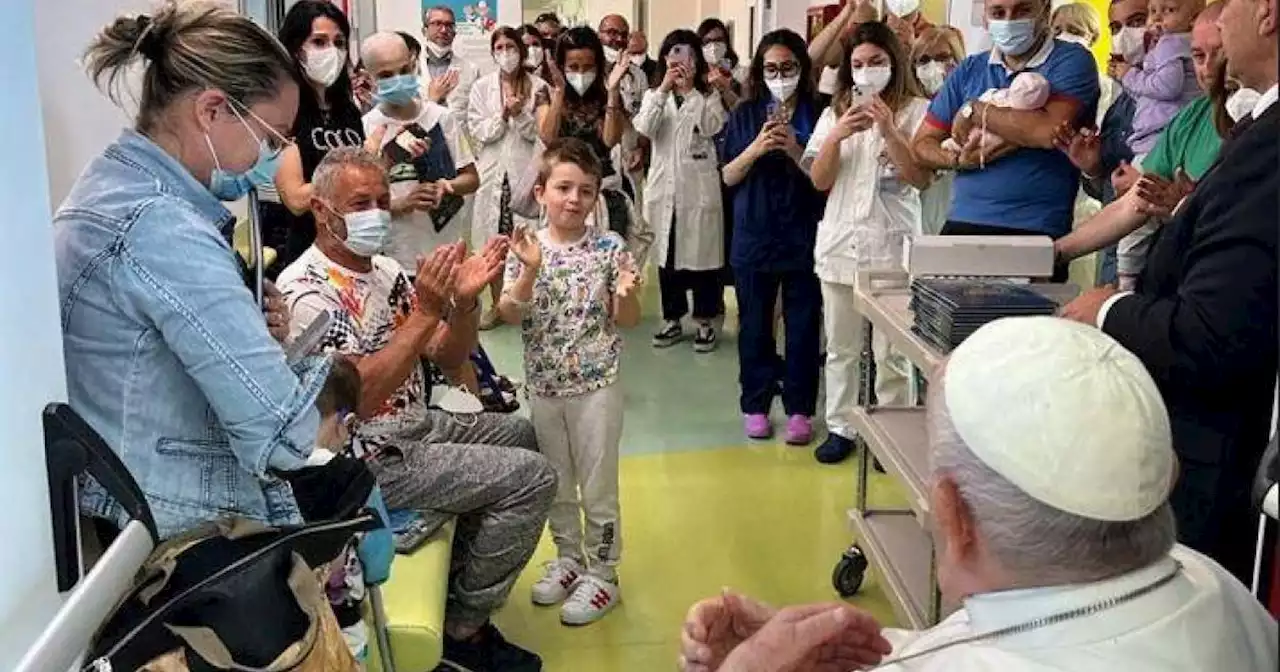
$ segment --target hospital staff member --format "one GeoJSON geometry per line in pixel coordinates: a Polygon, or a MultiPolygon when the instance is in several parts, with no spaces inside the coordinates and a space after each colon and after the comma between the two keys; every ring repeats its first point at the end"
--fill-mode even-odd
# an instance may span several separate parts
{"type": "Polygon", "coordinates": [[[470,92],[480,75],[478,66],[457,55],[453,48],[457,33],[456,18],[453,10],[448,5],[440,5],[424,10],[422,31],[424,36],[421,73],[428,101],[449,107],[460,119],[465,119],[467,105],[470,99],[470,92]]]}
{"type": "MultiPolygon", "coordinates": [[[[502,25],[491,36],[491,53],[500,70],[479,79],[471,91],[466,125],[475,143],[480,186],[476,193],[472,235],[473,248],[480,249],[490,239],[498,235],[512,235],[515,225],[536,223],[516,215],[511,209],[511,189],[521,178],[533,160],[538,137],[534,101],[536,93],[548,85],[542,79],[523,70],[529,49],[516,29],[502,25]]],[[[501,321],[496,308],[503,287],[500,274],[491,287],[493,306],[481,319],[480,329],[493,329],[501,321]]]]}
{"type": "MultiPolygon", "coordinates": [[[[303,522],[291,488],[276,472],[304,467],[320,422],[314,403],[329,369],[327,360],[305,360],[309,366],[292,372],[266,325],[229,241],[234,216],[222,203],[241,199],[255,186],[270,183],[299,104],[294,59],[269,33],[221,4],[169,2],[152,15],[121,17],[105,27],[89,46],[84,60],[92,78],[108,91],[139,63],[143,81],[135,124],[88,164],[55,216],[55,241],[69,402],[121,458],[143,491],[163,539],[231,514],[273,526],[303,522]]],[[[89,482],[81,492],[81,510],[123,525],[128,515],[97,485],[89,482]]],[[[287,315],[274,316],[287,331],[287,315]]]]}
{"type": "Polygon", "coordinates": [[[689,311],[687,292],[693,292],[693,319],[698,323],[693,345],[696,352],[710,352],[716,348],[715,320],[720,308],[724,229],[720,177],[714,137],[724,127],[727,114],[718,92],[707,85],[708,64],[703,56],[701,39],[691,30],[676,30],[667,36],[660,48],[657,74],[662,84],[646,93],[633,123],[636,131],[652,142],[652,160],[644,190],[644,217],[655,229],[664,325],[653,338],[654,347],[670,347],[684,338],[681,321],[689,311]]]}
{"type": "Polygon", "coordinates": [[[740,401],[746,436],[755,439],[770,438],[774,432],[769,416],[774,396],[779,396],[777,346],[773,333],[776,302],[781,293],[785,336],[785,367],[780,395],[788,418],[785,440],[792,445],[807,445],[812,439],[811,418],[817,407],[822,292],[812,266],[817,223],[822,214],[824,199],[799,164],[805,147],[823,109],[815,96],[812,66],[801,36],[783,28],[764,35],[751,63],[747,98],[731,113],[725,139],[723,181],[730,187],[734,204],[734,236],[731,254],[741,315],[739,343],[740,401]]]}
{"type": "MultiPolygon", "coordinates": [[[[904,241],[921,230],[920,190],[930,184],[930,171],[917,163],[909,144],[924,119],[929,101],[915,94],[908,58],[892,29],[880,21],[858,24],[849,41],[850,54],[841,64],[834,104],[822,113],[803,157],[817,190],[829,192],[823,218],[818,225],[814,268],[822,284],[827,356],[825,371],[827,440],[814,451],[818,462],[839,463],[853,452],[855,434],[847,415],[856,404],[862,343],[860,319],[853,307],[857,272],[867,269],[893,269],[901,266],[904,241]]],[[[875,331],[873,341],[876,398],[881,405],[913,405],[911,364],[891,350],[881,331],[875,331]]]]}

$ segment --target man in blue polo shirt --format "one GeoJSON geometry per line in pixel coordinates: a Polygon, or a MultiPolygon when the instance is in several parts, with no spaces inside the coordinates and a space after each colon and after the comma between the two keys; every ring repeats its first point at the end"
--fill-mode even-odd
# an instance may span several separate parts
{"type": "MultiPolygon", "coordinates": [[[[1097,67],[1090,52],[1079,45],[1052,39],[1050,28],[1050,0],[986,0],[985,24],[994,46],[989,52],[972,55],[959,65],[933,100],[928,115],[912,144],[920,160],[935,169],[957,170],[949,216],[942,235],[1047,235],[1056,239],[1070,232],[1080,172],[1063,153],[1054,148],[1055,131],[1065,121],[1079,128],[1094,121],[1100,91],[1097,67]],[[1016,110],[997,107],[977,100],[986,90],[1007,88],[1017,73],[1035,71],[1050,81],[1050,101],[1040,110],[1016,110]],[[971,129],[984,127],[1002,139],[1000,145],[983,153],[976,143],[967,143],[971,129]],[[954,137],[963,149],[958,152],[946,151],[940,144],[949,137],[954,137]]],[[[1055,269],[1055,280],[1066,280],[1066,265],[1055,269]]]]}

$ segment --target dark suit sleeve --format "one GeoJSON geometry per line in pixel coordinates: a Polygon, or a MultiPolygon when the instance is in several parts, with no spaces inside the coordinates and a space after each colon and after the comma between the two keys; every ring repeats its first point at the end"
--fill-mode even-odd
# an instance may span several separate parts
{"type": "MultiPolygon", "coordinates": [[[[1162,389],[1173,389],[1200,396],[1232,391],[1232,381],[1250,376],[1259,362],[1258,355],[1276,347],[1277,230],[1276,222],[1278,178],[1274,168],[1274,144],[1269,152],[1256,147],[1235,153],[1218,170],[1222,171],[1204,193],[1202,203],[1187,202],[1187,215],[1195,218],[1185,244],[1181,245],[1182,261],[1177,291],[1163,296],[1132,295],[1117,301],[1106,315],[1103,330],[1139,356],[1162,389]]],[[[1165,235],[1179,233],[1170,229],[1165,235]]]]}

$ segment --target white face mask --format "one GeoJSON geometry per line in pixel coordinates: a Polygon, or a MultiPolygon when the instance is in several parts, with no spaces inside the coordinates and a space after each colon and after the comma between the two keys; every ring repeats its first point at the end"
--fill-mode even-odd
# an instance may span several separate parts
{"type": "Polygon", "coordinates": [[[1089,38],[1066,32],[1057,35],[1057,39],[1065,42],[1077,44],[1087,49],[1090,49],[1092,45],[1089,38]]]}
{"type": "Polygon", "coordinates": [[[497,64],[503,73],[510,74],[516,71],[521,65],[519,54],[514,51],[503,51],[494,53],[494,59],[497,64]]]}
{"type": "Polygon", "coordinates": [[[1238,122],[1246,116],[1251,115],[1258,102],[1262,95],[1255,90],[1248,88],[1240,88],[1228,97],[1225,103],[1226,110],[1234,122],[1238,122]]]}
{"type": "Polygon", "coordinates": [[[585,95],[586,92],[595,80],[596,75],[595,71],[589,71],[584,73],[579,72],[567,73],[565,76],[566,80],[579,96],[585,95]]]}
{"type": "Polygon", "coordinates": [[[917,67],[916,72],[917,76],[929,95],[934,95],[941,89],[947,75],[946,64],[936,61],[931,62],[917,67]]]}
{"type": "Polygon", "coordinates": [[[1140,27],[1124,27],[1112,38],[1112,54],[1122,57],[1128,64],[1135,65],[1141,63],[1145,55],[1145,29],[1140,27]]]}
{"type": "Polygon", "coordinates": [[[704,44],[702,48],[705,60],[711,65],[718,65],[725,57],[727,53],[727,44],[717,41],[704,44]]]}
{"type": "Polygon", "coordinates": [[[892,69],[888,66],[866,66],[851,70],[853,84],[860,88],[864,94],[877,95],[883,91],[892,77],[892,69]]]}
{"type": "Polygon", "coordinates": [[[606,62],[616,63],[620,55],[620,51],[614,47],[604,46],[603,50],[606,62]]]}
{"type": "Polygon", "coordinates": [[[345,55],[333,46],[316,49],[304,49],[304,57],[303,68],[308,79],[326,88],[330,86],[339,78],[345,65],[345,55]]]}
{"type": "Polygon", "coordinates": [[[887,9],[893,14],[899,17],[906,16],[914,12],[919,8],[920,0],[886,0],[887,9]]]}
{"type": "Polygon", "coordinates": [[[642,54],[635,54],[631,55],[629,59],[632,65],[639,67],[643,66],[647,59],[645,54],[641,53],[642,54]]]}
{"type": "Polygon", "coordinates": [[[766,85],[775,99],[780,102],[785,102],[790,99],[797,89],[800,81],[800,75],[795,76],[766,80],[766,85]]]}
{"type": "Polygon", "coordinates": [[[430,40],[426,40],[424,43],[424,47],[431,56],[437,59],[442,59],[451,55],[453,50],[451,45],[449,46],[442,46],[430,40]]]}
{"type": "Polygon", "coordinates": [[[540,46],[529,46],[527,49],[527,56],[525,60],[525,66],[531,68],[537,68],[542,65],[544,58],[544,49],[540,46]]]}

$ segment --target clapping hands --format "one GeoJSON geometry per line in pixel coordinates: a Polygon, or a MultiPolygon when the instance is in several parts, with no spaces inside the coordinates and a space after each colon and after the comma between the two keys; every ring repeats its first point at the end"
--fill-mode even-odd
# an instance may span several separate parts
{"type": "Polygon", "coordinates": [[[1065,153],[1074,166],[1084,172],[1086,176],[1097,176],[1101,168],[1101,139],[1096,131],[1088,128],[1076,130],[1070,122],[1063,122],[1055,131],[1053,142],[1056,148],[1065,153]]]}
{"type": "Polygon", "coordinates": [[[1134,187],[1139,201],[1139,211],[1148,216],[1170,217],[1180,202],[1193,192],[1196,185],[1180,167],[1171,182],[1157,175],[1149,173],[1141,176],[1134,187]]]}

